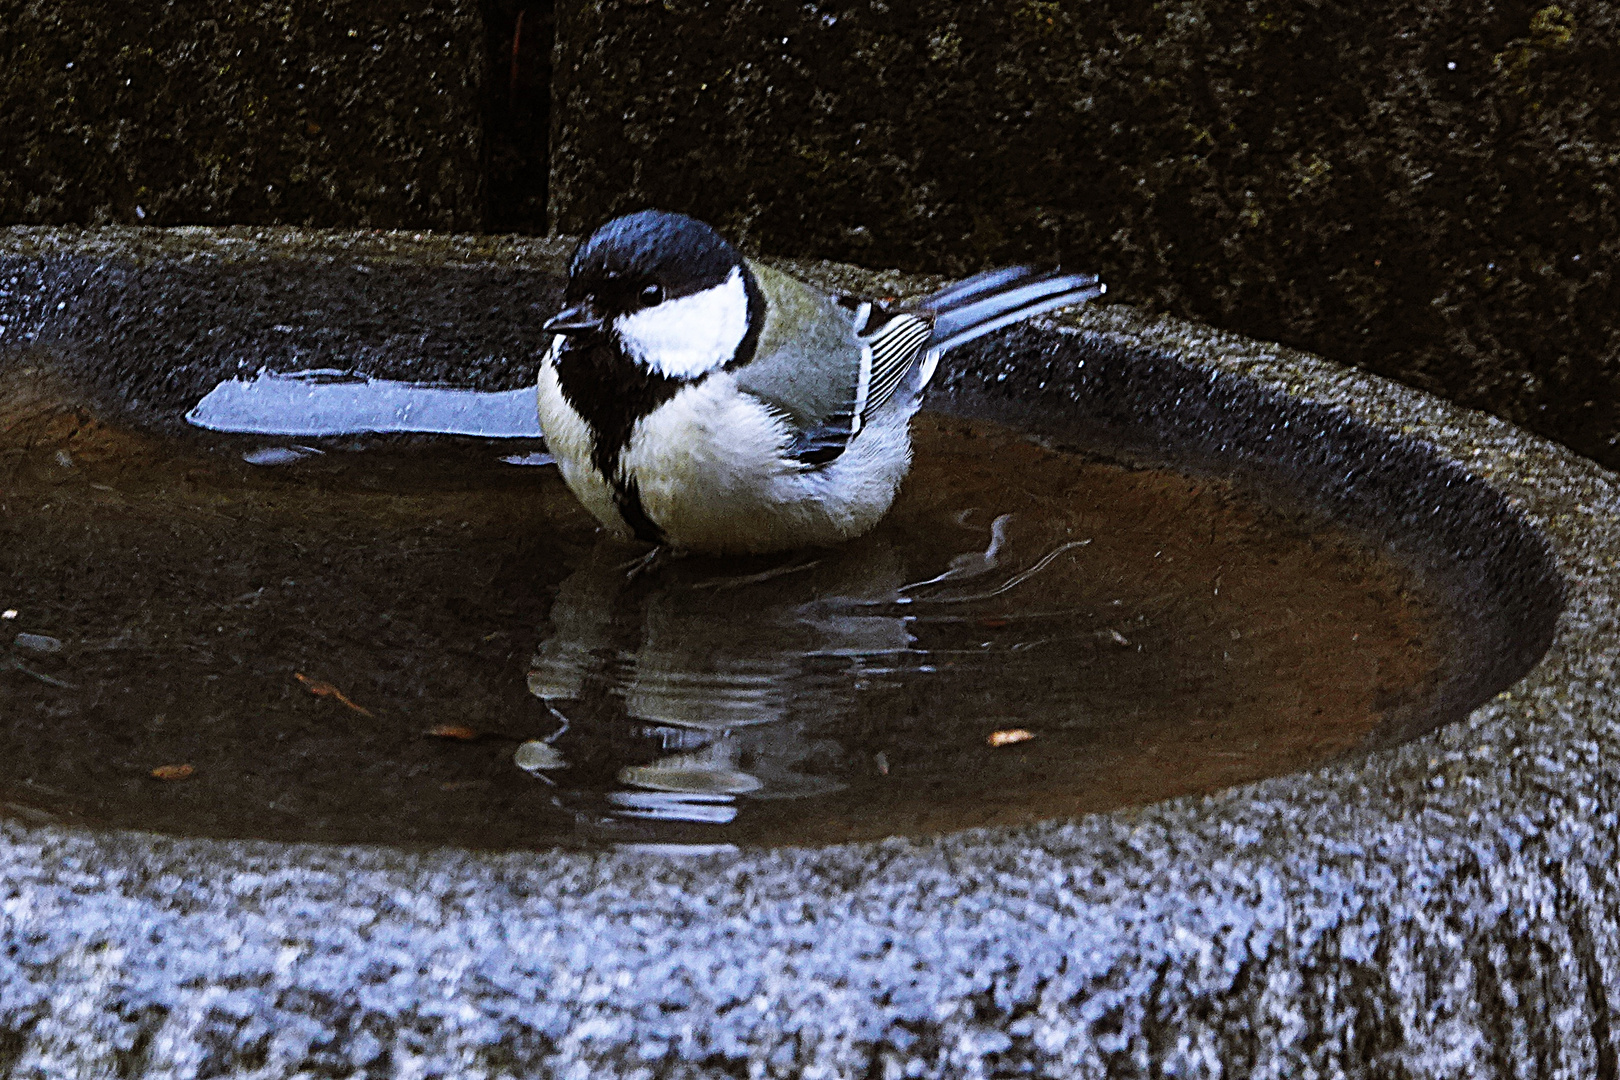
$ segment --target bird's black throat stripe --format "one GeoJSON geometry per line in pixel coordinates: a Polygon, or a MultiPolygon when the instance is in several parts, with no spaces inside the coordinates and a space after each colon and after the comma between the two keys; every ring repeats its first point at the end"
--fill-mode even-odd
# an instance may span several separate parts
{"type": "Polygon", "coordinates": [[[572,336],[557,355],[556,370],[562,395],[587,424],[595,437],[591,462],[612,487],[616,507],[637,538],[650,543],[663,543],[662,529],[645,513],[634,478],[620,476],[619,460],[636,423],[673,398],[679,390],[700,380],[676,378],[649,370],[621,352],[605,335],[572,336]]]}
{"type": "Polygon", "coordinates": [[[733,356],[725,365],[727,370],[735,370],[747,364],[754,358],[766,318],[765,297],[756,277],[745,262],[741,266],[748,305],[747,326],[746,331],[733,356]]]}

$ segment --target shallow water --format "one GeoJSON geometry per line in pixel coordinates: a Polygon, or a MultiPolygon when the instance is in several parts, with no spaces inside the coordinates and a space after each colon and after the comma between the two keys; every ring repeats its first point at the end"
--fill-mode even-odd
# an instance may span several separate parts
{"type": "Polygon", "coordinates": [[[602,543],[553,470],[508,461],[544,462],[536,443],[408,436],[332,439],[163,441],[102,425],[40,387],[8,387],[0,420],[0,609],[0,811],[18,817],[213,836],[521,848],[557,845],[811,843],[1017,822],[1139,804],[1300,769],[1357,748],[1392,707],[1421,698],[1435,676],[1439,627],[1400,567],[1342,535],[1270,512],[1221,483],[1054,452],[1004,430],[926,415],[917,421],[917,465],[893,514],[872,536],[836,550],[751,560],[672,559],[631,575],[639,550],[602,543]]]}

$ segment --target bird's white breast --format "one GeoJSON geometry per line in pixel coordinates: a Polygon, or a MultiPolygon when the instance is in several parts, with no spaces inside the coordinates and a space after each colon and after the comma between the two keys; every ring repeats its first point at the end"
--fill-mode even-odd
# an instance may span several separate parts
{"type": "Polygon", "coordinates": [[[731,373],[718,372],[687,388],[635,425],[620,462],[624,472],[635,479],[643,508],[675,547],[709,551],[767,551],[835,543],[867,531],[887,510],[909,465],[908,413],[898,413],[862,433],[836,461],[814,469],[782,454],[790,435],[784,419],[757,398],[739,389],[731,373]]]}
{"type": "Polygon", "coordinates": [[[692,378],[729,362],[748,332],[748,295],[741,268],[734,268],[727,280],[714,287],[618,317],[612,326],[627,353],[652,370],[671,377],[692,378]]]}
{"type": "Polygon", "coordinates": [[[635,425],[621,459],[623,470],[635,478],[644,510],[678,545],[693,546],[688,537],[708,536],[741,519],[757,517],[784,474],[797,470],[797,464],[784,459],[780,451],[788,435],[782,422],[759,399],[739,391],[731,374],[720,372],[684,389],[635,425]]]}

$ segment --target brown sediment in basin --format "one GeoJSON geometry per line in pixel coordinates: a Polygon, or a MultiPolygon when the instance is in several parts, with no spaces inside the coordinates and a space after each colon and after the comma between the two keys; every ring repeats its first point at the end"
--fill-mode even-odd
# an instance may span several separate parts
{"type": "Polygon", "coordinates": [[[893,514],[871,538],[794,563],[682,561],[628,583],[552,470],[513,468],[487,442],[387,438],[270,468],[243,463],[246,443],[168,441],[100,424],[38,383],[13,379],[0,420],[0,559],[9,629],[59,638],[57,654],[15,649],[0,682],[0,799],[9,815],[210,836],[509,847],[612,842],[815,843],[1033,821],[1155,801],[1306,768],[1364,745],[1392,708],[1430,693],[1443,625],[1400,563],[1324,523],[1270,509],[1228,483],[1056,451],[992,424],[924,415],[917,423],[916,467],[893,514]],[[515,746],[547,738],[567,767],[532,775],[512,764],[515,746]],[[723,707],[694,712],[686,688],[696,679],[723,707]],[[531,669],[573,683],[540,699],[531,669]],[[1034,738],[992,748],[992,732],[1027,729],[1034,738]],[[190,764],[186,780],[157,781],[152,769],[190,764]],[[466,728],[475,741],[424,735],[434,728],[466,728]],[[672,760],[702,776],[670,782],[672,760]]]}
{"type": "MultiPolygon", "coordinates": [[[[929,774],[914,781],[893,769],[886,781],[828,798],[819,821],[793,820],[798,809],[781,803],[764,837],[787,840],[812,828],[819,839],[859,839],[1070,817],[1218,789],[1319,764],[1375,740],[1390,708],[1419,701],[1432,692],[1443,625],[1431,601],[1399,562],[1326,523],[1277,512],[1226,482],[1055,452],[993,425],[926,416],[920,423],[917,465],[891,524],[919,542],[969,494],[1011,512],[1031,514],[1052,530],[1088,540],[1084,553],[1027,600],[1074,604],[1072,616],[1087,629],[1049,659],[1071,671],[1064,702],[1040,696],[1037,706],[1011,704],[1019,689],[979,700],[986,731],[1028,723],[1038,738],[990,749],[982,740],[934,755],[929,774]],[[1090,717],[1090,722],[1052,723],[1063,712],[1090,717]]],[[[967,635],[994,647],[1019,625],[990,615],[967,635]]],[[[925,731],[934,717],[911,717],[925,731]]]]}

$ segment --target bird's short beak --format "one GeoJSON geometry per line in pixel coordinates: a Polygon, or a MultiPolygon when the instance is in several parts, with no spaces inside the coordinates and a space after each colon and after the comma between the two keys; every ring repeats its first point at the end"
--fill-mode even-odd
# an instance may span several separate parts
{"type": "Polygon", "coordinates": [[[575,333],[601,330],[604,324],[602,318],[587,301],[568,308],[549,319],[543,326],[543,331],[562,334],[575,333]]]}

